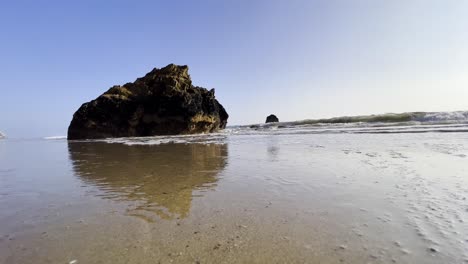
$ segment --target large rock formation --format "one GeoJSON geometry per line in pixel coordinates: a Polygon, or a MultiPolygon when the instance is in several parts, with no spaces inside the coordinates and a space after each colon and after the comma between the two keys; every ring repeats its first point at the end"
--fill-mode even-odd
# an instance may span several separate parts
{"type": "Polygon", "coordinates": [[[188,67],[171,64],[161,69],[154,69],[143,77],[138,79],[133,83],[128,83],[122,86],[114,86],[96,99],[82,105],[75,113],[68,129],[68,139],[91,139],[113,137],[132,137],[177,134],[187,134],[207,132],[213,132],[226,127],[228,115],[223,107],[215,98],[214,89],[208,90],[204,88],[193,86],[188,71],[188,67]]]}
{"type": "Polygon", "coordinates": [[[278,122],[279,122],[279,120],[275,115],[271,114],[272,115],[267,116],[266,121],[265,123],[278,122]]]}

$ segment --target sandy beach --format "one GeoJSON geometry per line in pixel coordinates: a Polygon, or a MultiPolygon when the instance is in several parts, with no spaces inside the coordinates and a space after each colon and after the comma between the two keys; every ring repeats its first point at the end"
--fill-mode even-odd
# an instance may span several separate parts
{"type": "Polygon", "coordinates": [[[468,182],[466,178],[468,146],[466,133],[344,134],[272,133],[253,133],[244,135],[226,134],[172,138],[179,143],[161,143],[160,138],[128,139],[108,141],[27,140],[23,141],[7,140],[0,142],[0,263],[352,263],[463,263],[467,261],[468,212],[466,206],[468,182]]]}

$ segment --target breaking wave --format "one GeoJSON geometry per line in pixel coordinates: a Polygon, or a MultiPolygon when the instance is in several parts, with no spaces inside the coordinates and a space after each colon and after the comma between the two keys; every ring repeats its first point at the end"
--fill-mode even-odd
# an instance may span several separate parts
{"type": "Polygon", "coordinates": [[[413,124],[443,124],[464,123],[468,123],[468,111],[457,111],[453,112],[416,112],[398,113],[400,114],[391,113],[378,115],[348,116],[338,117],[327,119],[305,120],[300,121],[286,122],[288,124],[300,125],[313,124],[335,124],[358,123],[404,123],[413,122],[413,124]]]}

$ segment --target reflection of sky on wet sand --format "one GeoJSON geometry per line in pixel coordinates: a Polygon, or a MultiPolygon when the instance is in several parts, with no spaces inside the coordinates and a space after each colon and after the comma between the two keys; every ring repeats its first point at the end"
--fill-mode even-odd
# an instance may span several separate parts
{"type": "Polygon", "coordinates": [[[154,216],[164,219],[184,218],[188,216],[190,209],[194,190],[200,190],[213,189],[216,185],[218,173],[225,168],[227,155],[227,145],[211,144],[174,144],[150,146],[130,146],[119,144],[73,142],[68,144],[69,153],[75,175],[87,185],[95,186],[98,190],[95,195],[107,199],[130,202],[127,213],[141,218],[147,221],[155,221],[154,216]]]}
{"type": "Polygon", "coordinates": [[[0,151],[0,263],[68,263],[74,260],[83,263],[225,263],[462,263],[468,259],[466,248],[466,213],[468,136],[464,133],[426,133],[422,134],[385,134],[367,135],[359,134],[237,135],[223,140],[227,145],[216,145],[208,143],[148,145],[157,144],[154,139],[125,140],[131,146],[122,143],[46,141],[3,142],[0,151]]]}

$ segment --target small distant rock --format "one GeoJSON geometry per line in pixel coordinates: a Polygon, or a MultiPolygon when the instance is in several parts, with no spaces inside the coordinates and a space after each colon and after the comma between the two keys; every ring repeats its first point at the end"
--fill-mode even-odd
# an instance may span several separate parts
{"type": "Polygon", "coordinates": [[[5,136],[1,131],[0,133],[0,139],[6,138],[5,137],[5,136]]]}
{"type": "Polygon", "coordinates": [[[269,115],[266,119],[266,122],[265,123],[279,122],[279,121],[278,117],[273,114],[269,115]]]}

